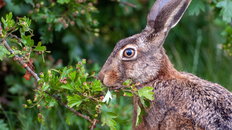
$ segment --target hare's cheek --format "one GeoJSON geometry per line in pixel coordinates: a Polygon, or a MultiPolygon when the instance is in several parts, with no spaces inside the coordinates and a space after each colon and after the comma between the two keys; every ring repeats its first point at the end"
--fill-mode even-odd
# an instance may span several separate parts
{"type": "Polygon", "coordinates": [[[119,78],[119,73],[113,70],[111,71],[106,72],[105,77],[104,75],[103,83],[107,86],[116,86],[118,84],[119,78]]]}

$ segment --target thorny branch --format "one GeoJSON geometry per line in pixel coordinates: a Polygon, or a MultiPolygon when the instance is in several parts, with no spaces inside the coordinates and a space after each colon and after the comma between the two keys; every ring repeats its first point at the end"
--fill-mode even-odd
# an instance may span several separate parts
{"type": "MultiPolygon", "coordinates": [[[[7,42],[6,39],[1,39],[1,43],[0,44],[1,44],[11,53],[9,54],[13,54],[14,56],[13,58],[28,71],[35,79],[37,83],[38,83],[40,79],[38,75],[26,64],[28,63],[26,63],[22,60],[23,58],[16,54],[15,53],[14,51],[7,42]]],[[[59,104],[63,106],[67,109],[74,113],[74,114],[87,120],[91,123],[90,129],[93,130],[96,125],[96,123],[99,121],[95,119],[92,120],[89,116],[84,115],[72,108],[71,108],[65,104],[66,103],[61,102],[60,98],[55,95],[53,95],[45,91],[46,94],[51,97],[55,99],[59,104]]],[[[0,34],[1,36],[2,27],[0,22],[0,34]]]]}

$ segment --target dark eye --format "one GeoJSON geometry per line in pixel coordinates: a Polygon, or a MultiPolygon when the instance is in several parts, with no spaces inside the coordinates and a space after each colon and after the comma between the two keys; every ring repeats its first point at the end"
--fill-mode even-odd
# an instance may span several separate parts
{"type": "Polygon", "coordinates": [[[129,58],[133,57],[135,54],[135,50],[131,48],[128,48],[124,50],[123,55],[124,57],[129,58]]]}

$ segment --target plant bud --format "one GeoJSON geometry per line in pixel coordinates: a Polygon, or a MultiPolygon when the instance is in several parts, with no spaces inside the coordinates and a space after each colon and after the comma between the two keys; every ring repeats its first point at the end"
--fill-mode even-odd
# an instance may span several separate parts
{"type": "Polygon", "coordinates": [[[25,108],[28,108],[28,105],[27,104],[23,104],[24,109],[25,108]]]}
{"type": "Polygon", "coordinates": [[[32,101],[29,99],[27,100],[28,104],[32,104],[32,101]]]}

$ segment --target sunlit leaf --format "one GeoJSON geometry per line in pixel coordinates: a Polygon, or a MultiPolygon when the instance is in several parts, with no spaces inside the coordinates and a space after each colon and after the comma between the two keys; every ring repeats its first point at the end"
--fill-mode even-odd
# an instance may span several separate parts
{"type": "Polygon", "coordinates": [[[150,100],[154,100],[154,92],[152,90],[155,88],[151,87],[144,87],[140,89],[139,88],[138,93],[139,97],[145,97],[145,98],[150,100]]]}
{"type": "Polygon", "coordinates": [[[232,8],[232,1],[230,0],[223,0],[219,2],[218,2],[216,6],[223,9],[221,9],[221,14],[223,18],[223,20],[229,23],[232,21],[232,10],[231,12],[232,8]]]}
{"type": "Polygon", "coordinates": [[[4,60],[2,59],[4,58],[11,53],[9,53],[9,52],[4,46],[0,45],[0,60],[4,60]]]}
{"type": "Polygon", "coordinates": [[[78,95],[74,95],[72,96],[67,96],[68,104],[68,106],[72,108],[72,107],[76,106],[77,108],[82,102],[82,98],[78,95]]]}

